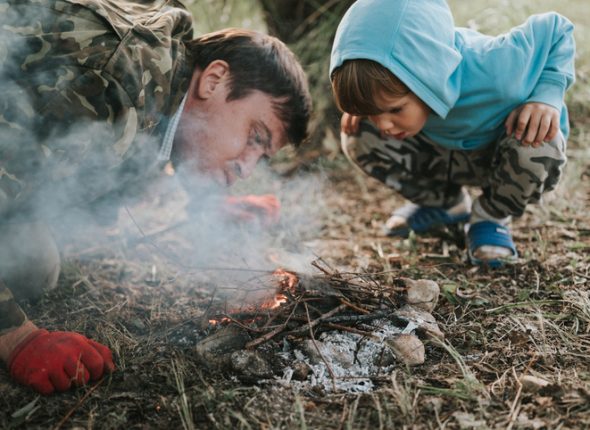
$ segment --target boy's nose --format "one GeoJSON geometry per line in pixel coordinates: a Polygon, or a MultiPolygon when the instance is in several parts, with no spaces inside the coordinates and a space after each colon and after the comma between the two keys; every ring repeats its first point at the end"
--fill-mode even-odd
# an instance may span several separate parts
{"type": "Polygon", "coordinates": [[[369,118],[377,127],[380,131],[386,131],[392,128],[393,128],[394,125],[392,121],[384,115],[376,115],[374,116],[369,116],[369,118]]]}

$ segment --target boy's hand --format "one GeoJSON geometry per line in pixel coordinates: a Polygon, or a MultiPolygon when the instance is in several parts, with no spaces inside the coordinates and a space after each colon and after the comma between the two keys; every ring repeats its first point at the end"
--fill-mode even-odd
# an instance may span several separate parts
{"type": "Polygon", "coordinates": [[[341,131],[349,135],[353,135],[358,133],[359,128],[359,124],[362,118],[361,116],[357,116],[348,114],[349,113],[343,113],[341,120],[341,131]]]}
{"type": "Polygon", "coordinates": [[[531,102],[518,107],[510,113],[505,123],[507,135],[514,133],[516,139],[521,141],[522,145],[537,147],[541,146],[543,142],[551,141],[557,134],[559,130],[559,111],[553,107],[543,103],[531,102]]]}

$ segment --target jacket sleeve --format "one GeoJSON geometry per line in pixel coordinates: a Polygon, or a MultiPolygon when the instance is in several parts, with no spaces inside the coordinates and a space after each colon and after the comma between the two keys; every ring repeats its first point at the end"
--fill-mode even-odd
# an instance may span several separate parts
{"type": "Polygon", "coordinates": [[[16,86],[11,92],[14,97],[9,97],[0,103],[0,142],[3,154],[0,158],[0,216],[21,216],[23,211],[43,211],[44,216],[64,207],[85,205],[115,189],[125,180],[119,176],[134,172],[123,172],[121,165],[130,156],[128,152],[139,129],[139,119],[135,108],[121,84],[102,71],[72,67],[61,67],[56,75],[46,71],[41,77],[31,73],[31,81],[38,82],[42,78],[47,79],[40,84],[28,87],[16,86]],[[23,92],[28,93],[28,97],[19,97],[23,92]],[[49,82],[60,79],[59,85],[49,82]]]}
{"type": "Polygon", "coordinates": [[[565,92],[573,83],[575,79],[574,63],[575,49],[575,42],[573,36],[574,26],[568,19],[554,12],[531,16],[523,25],[512,30],[509,34],[511,41],[521,52],[522,57],[526,59],[524,66],[526,77],[531,78],[532,91],[526,102],[539,102],[547,104],[561,110],[565,92]]]}
{"type": "Polygon", "coordinates": [[[27,321],[27,317],[15,301],[10,290],[9,290],[0,279],[0,336],[1,336],[21,326],[27,321]]]}

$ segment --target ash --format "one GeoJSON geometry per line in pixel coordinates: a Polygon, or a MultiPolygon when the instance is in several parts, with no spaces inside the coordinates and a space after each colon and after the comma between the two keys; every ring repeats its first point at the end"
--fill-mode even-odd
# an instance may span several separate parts
{"type": "Polygon", "coordinates": [[[285,367],[282,377],[277,379],[281,385],[292,387],[296,390],[321,389],[326,392],[370,392],[374,387],[374,380],[389,374],[399,363],[385,341],[386,339],[402,333],[410,333],[417,327],[411,323],[404,330],[398,327],[388,320],[381,320],[373,323],[371,337],[349,332],[335,331],[323,332],[317,340],[307,340],[295,347],[285,343],[285,350],[280,354],[289,363],[305,364],[309,369],[309,374],[304,381],[293,379],[297,372],[294,366],[285,367]]]}

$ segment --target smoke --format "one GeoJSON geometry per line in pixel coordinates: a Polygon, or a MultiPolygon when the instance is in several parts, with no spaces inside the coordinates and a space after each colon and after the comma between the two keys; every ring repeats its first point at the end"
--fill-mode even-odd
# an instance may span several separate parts
{"type": "Polygon", "coordinates": [[[131,242],[141,242],[143,249],[147,250],[145,257],[157,255],[158,264],[192,278],[198,286],[210,285],[215,294],[233,303],[256,302],[275,293],[271,273],[280,267],[299,272],[309,272],[313,269],[311,262],[317,258],[306,242],[316,237],[321,225],[323,206],[323,183],[316,177],[303,176],[287,179],[277,176],[266,164],[259,166],[253,178],[239,185],[239,190],[230,190],[237,195],[273,193],[281,203],[281,217],[278,223],[270,226],[256,221],[240,221],[228,216],[224,209],[224,199],[228,191],[219,188],[202,177],[180,170],[173,177],[162,177],[147,194],[144,200],[133,206],[127,206],[120,211],[119,226],[131,242]]]}
{"type": "MultiPolygon", "coordinates": [[[[224,206],[225,190],[193,171],[181,168],[172,176],[163,175],[157,157],[161,142],[149,135],[137,134],[130,154],[121,157],[124,148],[113,143],[121,133],[119,124],[70,118],[67,113],[68,99],[31,96],[30,88],[41,89],[40,94],[51,94],[70,73],[56,58],[43,58],[54,42],[68,44],[69,40],[37,38],[29,36],[51,12],[39,6],[39,16],[31,16],[33,7],[9,5],[0,0],[0,143],[0,233],[26,228],[29,223],[39,223],[50,226],[61,249],[74,258],[91,247],[106,249],[112,244],[127,244],[127,252],[135,252],[147,261],[158,261],[198,280],[202,279],[237,300],[251,300],[259,289],[268,287],[268,273],[281,266],[300,271],[309,271],[313,253],[303,244],[320,226],[322,184],[317,178],[298,177],[287,181],[277,176],[266,165],[260,167],[254,179],[241,187],[240,193],[273,193],[282,203],[281,221],[272,228],[259,223],[241,223],[227,216],[224,206]]],[[[29,242],[28,252],[41,254],[45,251],[34,245],[39,238],[26,232],[18,236],[29,242]]],[[[28,259],[23,257],[22,264],[2,268],[1,278],[11,278],[11,270],[20,271],[28,259]]],[[[20,244],[7,242],[6,235],[0,234],[0,248],[7,250],[20,244]]]]}

